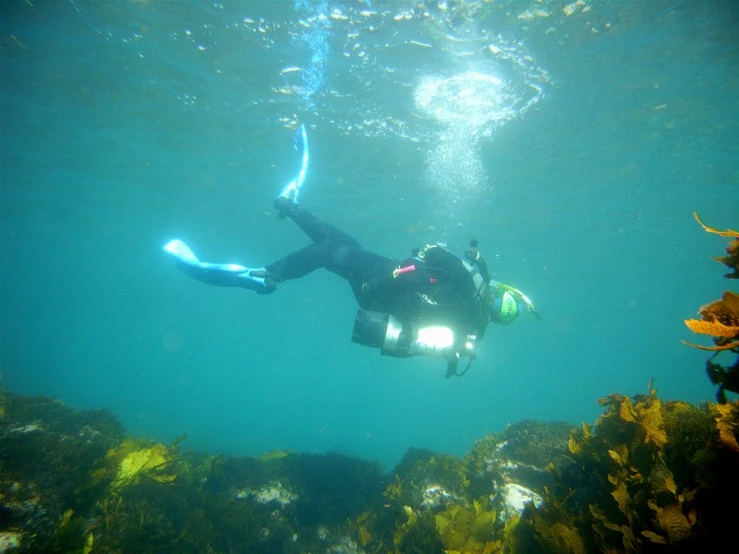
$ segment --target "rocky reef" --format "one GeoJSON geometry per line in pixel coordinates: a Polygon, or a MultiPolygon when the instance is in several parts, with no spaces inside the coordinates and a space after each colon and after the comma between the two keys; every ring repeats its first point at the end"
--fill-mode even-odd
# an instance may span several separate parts
{"type": "Polygon", "coordinates": [[[169,445],[127,436],[114,416],[106,411],[76,411],[53,399],[20,396],[1,391],[0,460],[0,552],[330,552],[441,552],[456,545],[464,551],[494,541],[495,532],[517,517],[528,500],[541,504],[540,491],[554,480],[542,465],[548,458],[545,453],[566,452],[570,425],[526,422],[508,427],[502,434],[482,438],[465,459],[412,448],[392,472],[385,474],[376,463],[338,454],[311,455],[292,452],[272,452],[258,458],[215,456],[182,451],[184,436],[169,445]]]}
{"type": "Polygon", "coordinates": [[[0,552],[118,552],[453,553],[539,552],[545,553],[707,551],[733,539],[739,492],[739,407],[736,403],[696,405],[662,400],[652,391],[633,397],[614,395],[601,399],[605,412],[593,426],[523,421],[477,441],[464,457],[411,448],[392,471],[384,474],[376,463],[337,454],[312,455],[293,452],[272,452],[258,458],[198,454],[182,450],[184,436],[169,445],[126,436],[116,418],[107,411],[76,411],[55,400],[0,393],[0,552]]]}

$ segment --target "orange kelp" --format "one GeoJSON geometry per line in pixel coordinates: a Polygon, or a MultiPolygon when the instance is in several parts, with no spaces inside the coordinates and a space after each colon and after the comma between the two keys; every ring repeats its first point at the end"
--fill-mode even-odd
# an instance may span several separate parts
{"type": "MultiPolygon", "coordinates": [[[[711,382],[718,385],[717,398],[720,403],[726,403],[725,390],[739,393],[739,295],[731,291],[725,291],[720,299],[703,306],[699,310],[700,320],[693,319],[685,320],[685,324],[696,334],[705,334],[713,337],[714,346],[704,346],[682,341],[692,347],[717,352],[707,361],[706,369],[711,382]],[[734,355],[733,364],[722,365],[715,361],[722,351],[734,355]]],[[[726,278],[733,279],[739,278],[739,231],[731,230],[719,230],[704,224],[696,212],[693,216],[707,232],[728,238],[733,238],[726,250],[727,256],[713,257],[734,271],[725,275],[726,278]]]]}

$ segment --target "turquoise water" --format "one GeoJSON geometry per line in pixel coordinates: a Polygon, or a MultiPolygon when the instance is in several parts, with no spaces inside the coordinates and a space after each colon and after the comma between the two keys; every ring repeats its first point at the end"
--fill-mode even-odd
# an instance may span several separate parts
{"type": "Polygon", "coordinates": [[[706,355],[679,343],[692,338],[682,322],[726,288],[722,267],[708,258],[726,248],[722,239],[704,233],[691,218],[694,210],[713,226],[736,228],[739,214],[739,48],[734,2],[367,2],[18,1],[1,2],[2,215],[1,366],[5,386],[15,392],[51,395],[79,408],[108,408],[119,416],[129,432],[166,441],[187,432],[192,449],[254,455],[273,449],[357,454],[391,466],[412,445],[461,455],[475,439],[522,419],[590,421],[601,412],[596,400],[604,394],[646,392],[651,377],[663,398],[702,401],[715,394],[703,371],[706,355]],[[270,203],[298,169],[291,138],[298,122],[307,125],[313,160],[302,204],[354,235],[366,247],[399,259],[426,242],[443,241],[458,252],[475,236],[497,279],[521,288],[533,299],[545,320],[522,317],[508,328],[489,326],[478,360],[464,378],[445,380],[443,362],[427,359],[395,360],[349,342],[356,306],[350,290],[338,277],[322,271],[283,286],[272,296],[208,287],[180,275],[160,247],[171,238],[182,238],[204,259],[262,266],[308,243],[293,223],[276,218],[270,203]]]}

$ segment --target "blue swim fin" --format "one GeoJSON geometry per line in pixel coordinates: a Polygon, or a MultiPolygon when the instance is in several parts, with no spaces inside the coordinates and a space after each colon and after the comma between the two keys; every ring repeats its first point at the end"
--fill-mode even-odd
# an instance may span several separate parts
{"type": "Polygon", "coordinates": [[[304,184],[307,174],[310,156],[306,129],[305,125],[301,124],[294,137],[294,145],[301,158],[301,162],[300,169],[297,175],[282,191],[279,196],[287,199],[294,204],[298,204],[298,199],[299,193],[304,184]]]}
{"type": "Polygon", "coordinates": [[[222,264],[201,262],[183,241],[176,239],[169,242],[163,247],[164,251],[173,256],[177,261],[178,268],[187,275],[197,280],[210,285],[232,287],[240,287],[256,291],[260,293],[267,293],[274,289],[265,282],[264,268],[252,269],[236,264],[222,264]]]}

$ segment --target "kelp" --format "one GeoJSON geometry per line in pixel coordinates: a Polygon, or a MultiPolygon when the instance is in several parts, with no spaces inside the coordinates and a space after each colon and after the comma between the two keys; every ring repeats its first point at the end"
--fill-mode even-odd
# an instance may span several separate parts
{"type": "Polygon", "coordinates": [[[739,495],[739,481],[735,475],[739,467],[739,404],[693,406],[684,402],[660,400],[652,388],[649,394],[630,397],[614,394],[599,400],[605,411],[593,428],[586,426],[572,432],[569,443],[572,464],[555,473],[555,486],[548,490],[541,510],[527,510],[521,523],[530,530],[543,552],[554,553],[599,552],[648,552],[690,544],[698,551],[712,547],[722,537],[732,533],[731,522],[739,514],[732,499],[739,495]]]}
{"type": "MultiPolygon", "coordinates": [[[[716,395],[720,404],[727,401],[725,390],[739,394],[739,295],[731,291],[724,291],[721,298],[701,307],[698,312],[701,319],[685,319],[685,324],[693,333],[712,336],[714,342],[712,346],[700,345],[685,341],[684,343],[695,348],[717,352],[706,362],[706,372],[712,383],[719,386],[716,395]],[[721,351],[734,356],[733,363],[719,364],[716,360],[721,351]]],[[[706,225],[695,212],[693,216],[706,232],[732,239],[726,250],[727,256],[712,258],[733,270],[725,275],[726,279],[739,279],[739,232],[731,229],[721,230],[706,225]]]]}
{"type": "Polygon", "coordinates": [[[152,479],[161,483],[172,483],[176,477],[171,468],[173,460],[172,453],[168,447],[160,443],[154,444],[136,439],[128,438],[119,446],[109,451],[102,463],[102,467],[92,472],[91,478],[94,485],[107,478],[110,482],[111,493],[118,494],[124,487],[138,483],[143,479],[152,479]]]}
{"type": "Polygon", "coordinates": [[[727,256],[711,258],[725,265],[734,271],[724,276],[727,278],[734,279],[739,278],[739,231],[731,229],[722,230],[706,225],[702,220],[698,214],[694,211],[693,216],[706,232],[718,235],[725,238],[731,238],[735,239],[729,245],[726,250],[727,256]]]}
{"type": "Polygon", "coordinates": [[[724,291],[722,298],[701,307],[698,312],[702,319],[698,320],[693,319],[685,320],[686,326],[695,333],[709,335],[715,338],[716,346],[704,346],[686,343],[693,347],[705,350],[730,350],[739,347],[739,296],[730,291],[724,291]]]}
{"type": "Polygon", "coordinates": [[[502,543],[498,540],[494,540],[494,527],[496,520],[496,512],[486,507],[484,501],[474,501],[472,507],[468,509],[457,504],[435,516],[436,529],[445,548],[447,553],[491,554],[501,551],[502,543]]]}

